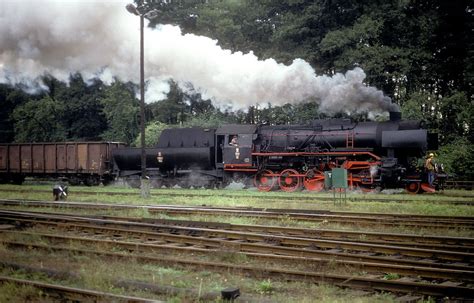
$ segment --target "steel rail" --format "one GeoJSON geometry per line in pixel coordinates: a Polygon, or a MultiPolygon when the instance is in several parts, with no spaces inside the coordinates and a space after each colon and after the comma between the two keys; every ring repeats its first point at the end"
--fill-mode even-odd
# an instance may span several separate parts
{"type": "Polygon", "coordinates": [[[42,201],[20,200],[4,199],[0,201],[0,205],[17,205],[47,207],[62,207],[100,209],[145,209],[151,212],[164,212],[168,214],[176,214],[187,215],[191,214],[222,215],[227,215],[276,219],[281,219],[282,217],[313,222],[330,222],[342,224],[372,224],[388,226],[396,226],[436,228],[459,228],[474,229],[474,217],[418,216],[410,221],[410,215],[385,214],[371,213],[361,213],[360,217],[357,213],[342,213],[327,211],[289,209],[285,210],[281,209],[239,208],[209,207],[165,205],[149,205],[141,206],[121,204],[101,203],[73,202],[56,202],[42,201]]]}
{"type": "MultiPolygon", "coordinates": [[[[211,292],[202,292],[198,289],[177,287],[169,285],[162,285],[155,283],[149,283],[137,280],[134,280],[118,278],[119,279],[108,279],[107,282],[115,286],[123,289],[144,291],[158,295],[175,296],[179,296],[185,300],[186,302],[194,300],[201,302],[216,302],[223,298],[222,293],[217,291],[211,292]]],[[[76,272],[66,271],[49,268],[31,266],[26,264],[0,261],[0,268],[7,268],[29,274],[42,274],[54,279],[60,280],[71,279],[78,280],[82,278],[82,276],[76,272]]],[[[248,303],[258,301],[248,295],[242,294],[239,298],[239,302],[244,302],[248,303]]],[[[258,302],[266,302],[266,300],[259,299],[258,302]]]]}
{"type": "Polygon", "coordinates": [[[442,297],[448,296],[455,298],[470,298],[474,297],[474,289],[468,287],[451,285],[435,284],[428,282],[416,282],[400,280],[388,280],[342,275],[330,274],[318,272],[302,271],[244,265],[240,265],[218,262],[211,262],[191,260],[187,260],[180,258],[149,256],[134,255],[111,252],[105,252],[75,248],[55,247],[44,245],[34,245],[30,243],[10,243],[13,245],[29,248],[42,249],[48,251],[57,251],[80,254],[96,255],[109,258],[118,258],[127,259],[132,258],[144,262],[154,262],[178,265],[179,266],[190,266],[212,270],[227,271],[231,270],[242,274],[251,275],[255,277],[268,276],[293,281],[299,281],[317,283],[330,283],[342,287],[348,287],[368,290],[387,291],[401,293],[416,293],[433,296],[442,297]]]}
{"type": "Polygon", "coordinates": [[[463,270],[468,271],[472,270],[472,266],[462,265],[458,263],[437,263],[432,260],[418,260],[404,259],[381,256],[376,256],[371,253],[365,254],[359,254],[352,252],[348,253],[340,252],[336,250],[322,251],[324,250],[308,250],[289,247],[282,247],[267,243],[248,243],[230,240],[181,235],[162,233],[150,232],[139,230],[122,229],[114,228],[100,227],[67,223],[43,222],[38,223],[30,220],[22,220],[27,221],[32,224],[36,223],[41,225],[45,225],[49,227],[67,229],[74,231],[81,230],[89,230],[98,235],[103,234],[110,234],[114,236],[118,236],[129,235],[134,236],[138,240],[152,241],[154,243],[172,242],[187,246],[197,245],[212,248],[224,248],[232,251],[253,252],[268,252],[283,255],[292,256],[315,257],[330,259],[339,258],[340,260],[363,261],[377,263],[388,263],[401,265],[425,267],[433,267],[446,269],[463,270]]]}
{"type": "MultiPolygon", "coordinates": [[[[395,233],[386,233],[362,231],[347,231],[323,229],[286,227],[263,225],[246,225],[225,223],[182,220],[159,219],[145,218],[137,218],[113,216],[101,215],[89,215],[86,217],[119,221],[125,221],[138,222],[152,224],[162,224],[174,226],[193,227],[198,227],[246,232],[258,232],[272,234],[291,236],[295,236],[314,239],[326,239],[344,241],[356,241],[360,243],[387,244],[420,248],[442,250],[471,252],[474,251],[474,238],[462,237],[447,237],[427,235],[415,235],[395,233]]],[[[60,213],[59,215],[71,217],[77,216],[76,214],[64,213],[60,213]]],[[[49,215],[51,212],[35,212],[30,213],[49,215]]]]}
{"type": "Polygon", "coordinates": [[[4,276],[0,276],[0,283],[11,283],[31,286],[42,290],[48,293],[52,293],[61,294],[61,298],[64,299],[64,295],[66,295],[68,299],[74,301],[78,300],[79,302],[84,300],[98,302],[139,302],[148,303],[152,302],[159,303],[164,301],[154,300],[136,297],[119,295],[99,291],[84,289],[75,288],[52,284],[29,280],[13,278],[4,276]]]}
{"type": "Polygon", "coordinates": [[[459,221],[462,223],[474,223],[474,216],[451,216],[435,215],[437,216],[408,214],[386,213],[360,212],[350,212],[325,210],[305,209],[296,209],[292,208],[288,209],[276,208],[240,207],[197,206],[193,205],[179,206],[181,205],[144,205],[140,206],[136,205],[88,202],[47,201],[41,200],[13,199],[0,199],[0,205],[4,205],[33,204],[38,203],[38,205],[45,204],[49,206],[66,206],[70,204],[74,206],[80,206],[82,205],[101,208],[106,207],[135,208],[174,208],[199,209],[253,211],[264,211],[278,213],[318,214],[325,215],[369,216],[375,216],[378,218],[401,219],[405,220],[409,219],[432,220],[445,220],[449,222],[453,220],[459,221]]]}
{"type": "MultiPolygon", "coordinates": [[[[130,252],[146,252],[153,253],[157,250],[161,251],[165,250],[169,252],[202,253],[229,252],[255,259],[261,261],[296,264],[294,265],[303,264],[310,267],[330,266],[344,266],[344,268],[350,266],[359,270],[375,273],[385,272],[386,273],[394,273],[403,275],[435,279],[451,279],[474,282],[474,268],[466,269],[450,269],[442,268],[392,264],[387,259],[386,263],[378,263],[363,261],[340,260],[332,258],[322,258],[299,256],[287,256],[276,253],[254,252],[246,252],[240,251],[229,245],[223,245],[219,246],[215,241],[213,246],[204,245],[204,242],[185,247],[177,245],[180,241],[170,242],[168,238],[163,244],[157,244],[155,240],[150,243],[140,243],[121,240],[116,238],[116,235],[111,235],[109,239],[86,238],[83,234],[81,237],[32,232],[2,231],[7,235],[12,235],[40,237],[55,242],[59,241],[67,243],[76,242],[86,243],[88,245],[98,244],[119,247],[130,252]]],[[[1,241],[6,244],[13,243],[7,240],[1,241]]]]}
{"type": "Polygon", "coordinates": [[[78,216],[72,217],[57,215],[39,215],[34,213],[7,211],[0,211],[1,219],[12,222],[21,220],[26,223],[38,224],[37,220],[42,219],[46,221],[41,224],[51,223],[52,220],[60,221],[67,224],[75,223],[100,225],[101,229],[105,227],[125,227],[136,231],[143,232],[151,230],[156,233],[167,234],[182,235],[196,237],[211,237],[229,241],[240,241],[238,244],[242,246],[247,243],[242,242],[260,242],[272,244],[273,250],[277,247],[282,248],[290,248],[297,249],[297,253],[301,253],[301,250],[342,250],[394,255],[401,255],[409,257],[424,258],[434,258],[438,260],[443,260],[459,262],[469,262],[474,260],[474,253],[456,252],[440,250],[434,250],[388,245],[373,244],[327,240],[313,239],[262,234],[200,228],[162,225],[125,221],[104,220],[78,216]],[[30,218],[34,215],[34,219],[30,218]]]}
{"type": "MultiPolygon", "coordinates": [[[[254,196],[238,194],[226,194],[224,190],[219,190],[219,196],[226,198],[251,198],[265,200],[276,200],[293,201],[313,203],[321,201],[328,202],[332,202],[333,198],[330,196],[318,196],[308,192],[308,196],[295,196],[273,195],[269,194],[265,195],[254,195],[254,196]]],[[[419,199],[408,199],[371,197],[367,195],[358,195],[356,196],[349,196],[346,198],[350,201],[363,201],[401,203],[425,202],[428,201],[431,203],[442,204],[474,205],[474,201],[470,200],[439,200],[419,199]]],[[[159,189],[155,189],[150,193],[154,196],[173,197],[210,197],[215,196],[215,194],[203,193],[183,193],[163,192],[159,189]]],[[[137,192],[113,192],[101,191],[97,192],[93,191],[85,191],[82,190],[71,192],[71,194],[84,195],[96,195],[101,194],[113,196],[136,196],[137,192]]],[[[48,190],[29,189],[27,190],[20,189],[1,189],[5,192],[36,193],[52,193],[48,190]]],[[[474,195],[453,195],[455,196],[443,195],[447,198],[460,198],[473,199],[474,195]]]]}
{"type": "Polygon", "coordinates": [[[402,226],[409,227],[442,228],[459,228],[474,229],[474,221],[450,221],[436,220],[432,221],[420,220],[415,220],[407,221],[403,219],[388,219],[381,217],[376,217],[376,213],[370,216],[357,216],[309,213],[293,212],[277,212],[265,210],[256,210],[224,209],[204,208],[166,207],[154,207],[147,210],[150,212],[163,212],[167,214],[187,214],[224,215],[261,218],[280,219],[283,217],[312,222],[328,222],[347,225],[347,224],[374,225],[381,225],[385,226],[398,227],[402,226]]]}

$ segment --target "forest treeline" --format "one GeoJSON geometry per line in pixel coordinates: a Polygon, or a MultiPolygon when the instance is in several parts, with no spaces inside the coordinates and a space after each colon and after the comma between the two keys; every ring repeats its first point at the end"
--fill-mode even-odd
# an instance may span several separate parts
{"type": "MultiPolygon", "coordinates": [[[[283,0],[279,1],[223,0],[172,0],[164,1],[150,0],[142,3],[148,10],[159,9],[161,14],[151,21],[150,27],[160,23],[178,24],[184,32],[207,36],[216,40],[224,48],[245,53],[252,51],[261,59],[272,58],[281,63],[289,64],[296,58],[302,58],[311,64],[318,74],[331,75],[358,67],[365,71],[367,84],[379,88],[401,107],[404,118],[424,119],[431,131],[440,133],[439,161],[444,162],[448,170],[466,179],[474,179],[474,109],[472,83],[473,79],[474,49],[472,30],[474,26],[474,8],[466,1],[420,0],[375,1],[371,0],[283,0]]],[[[139,104],[136,98],[137,86],[131,83],[116,82],[109,86],[99,81],[85,83],[79,74],[73,74],[68,85],[45,74],[43,81],[48,89],[36,94],[29,94],[20,87],[0,83],[0,142],[30,142],[76,140],[112,140],[134,144],[139,134],[139,104]]],[[[270,103],[256,104],[246,110],[233,111],[229,108],[217,108],[197,92],[182,90],[172,81],[166,100],[146,104],[147,144],[152,145],[161,129],[171,126],[200,126],[213,127],[226,123],[269,123],[274,124],[299,123],[327,116],[320,112],[315,102],[274,106],[270,103]]],[[[365,115],[357,115],[355,119],[366,119],[365,115]]]]}

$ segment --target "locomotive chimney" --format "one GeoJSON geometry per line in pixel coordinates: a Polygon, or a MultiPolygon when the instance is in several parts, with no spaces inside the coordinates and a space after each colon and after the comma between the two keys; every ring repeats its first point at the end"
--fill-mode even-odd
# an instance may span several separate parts
{"type": "Polygon", "coordinates": [[[400,121],[401,119],[401,112],[399,111],[390,111],[389,114],[390,121],[400,121]]]}

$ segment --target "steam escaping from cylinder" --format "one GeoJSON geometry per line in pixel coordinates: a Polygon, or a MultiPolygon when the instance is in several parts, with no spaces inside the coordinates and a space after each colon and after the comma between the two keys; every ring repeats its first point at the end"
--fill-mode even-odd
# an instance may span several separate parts
{"type": "MultiPolygon", "coordinates": [[[[178,26],[162,25],[154,29],[145,28],[145,72],[147,76],[146,101],[152,102],[164,99],[169,89],[167,81],[172,78],[186,91],[189,87],[189,83],[205,97],[212,99],[216,106],[240,109],[250,105],[270,103],[276,105],[313,100],[318,101],[321,110],[330,113],[344,111],[348,113],[365,112],[379,113],[396,110],[396,105],[379,90],[364,84],[366,76],[362,69],[356,68],[345,73],[331,76],[318,76],[313,68],[304,60],[296,59],[289,65],[278,63],[274,59],[260,60],[251,52],[246,54],[222,49],[216,40],[191,34],[183,34],[178,26]]],[[[80,73],[86,82],[98,78],[108,85],[116,80],[139,82],[139,19],[125,10],[125,6],[129,1],[115,1],[45,0],[40,2],[33,0],[22,0],[16,1],[0,0],[0,83],[18,84],[31,93],[47,89],[40,79],[46,74],[68,83],[71,74],[80,73]]]]}

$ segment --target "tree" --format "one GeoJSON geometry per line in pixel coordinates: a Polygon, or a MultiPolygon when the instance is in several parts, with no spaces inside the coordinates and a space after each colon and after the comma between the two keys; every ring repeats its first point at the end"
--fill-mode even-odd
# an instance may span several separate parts
{"type": "Polygon", "coordinates": [[[445,168],[446,172],[451,173],[454,177],[466,180],[474,180],[474,170],[472,169],[474,166],[474,144],[466,139],[461,137],[455,139],[449,143],[443,146],[439,150],[439,154],[437,162],[443,164],[445,168]]]}
{"type": "Polygon", "coordinates": [[[63,97],[66,102],[68,132],[68,137],[72,139],[84,139],[89,140],[99,138],[102,132],[107,126],[107,122],[103,110],[103,106],[100,101],[103,95],[103,84],[99,81],[95,81],[92,83],[86,84],[81,77],[72,78],[66,95],[69,97],[63,97]]]}
{"type": "Polygon", "coordinates": [[[31,100],[15,108],[12,116],[14,121],[15,129],[15,142],[43,142],[62,141],[66,140],[66,131],[64,126],[62,123],[65,112],[63,103],[53,99],[48,95],[39,100],[31,100]]]}
{"type": "Polygon", "coordinates": [[[419,91],[412,94],[409,97],[403,104],[401,108],[402,114],[403,119],[423,120],[432,122],[437,118],[432,111],[433,106],[436,102],[436,96],[431,94],[427,92],[423,92],[419,91]]]}
{"type": "Polygon", "coordinates": [[[14,127],[14,121],[12,117],[13,112],[15,108],[35,98],[27,94],[20,89],[16,89],[7,85],[1,84],[0,85],[0,142],[4,143],[13,142],[15,134],[14,127]]]}
{"type": "MultiPolygon", "coordinates": [[[[145,144],[147,147],[151,147],[155,146],[158,142],[158,140],[163,130],[168,128],[172,128],[174,126],[167,125],[163,123],[156,121],[150,123],[146,126],[145,133],[145,144]]],[[[134,141],[134,146],[140,146],[141,142],[141,138],[139,133],[134,141]]]]}
{"type": "Polygon", "coordinates": [[[460,137],[464,137],[471,140],[471,143],[474,143],[474,136],[473,132],[474,124],[474,104],[469,101],[465,93],[456,91],[451,95],[440,100],[441,105],[439,106],[439,110],[441,118],[439,124],[440,131],[443,135],[442,142],[449,143],[460,137]]]}
{"type": "Polygon", "coordinates": [[[187,122],[184,122],[183,127],[194,127],[213,128],[217,128],[225,124],[229,124],[238,123],[237,119],[234,115],[222,113],[219,109],[213,109],[215,110],[198,113],[188,118],[187,122]]]}
{"type": "Polygon", "coordinates": [[[187,110],[188,112],[188,107],[185,102],[185,95],[176,82],[172,81],[170,83],[170,90],[165,100],[160,101],[147,105],[148,108],[151,112],[151,118],[153,119],[169,125],[182,123],[186,120],[187,110]]]}
{"type": "Polygon", "coordinates": [[[104,96],[99,100],[103,107],[103,113],[107,122],[107,129],[102,133],[102,137],[106,140],[119,141],[129,144],[133,142],[139,132],[138,122],[139,106],[137,99],[134,96],[132,88],[128,85],[117,81],[110,86],[106,88],[104,96]]]}
{"type": "Polygon", "coordinates": [[[57,100],[61,100],[64,104],[65,112],[63,124],[64,124],[68,140],[95,140],[100,139],[100,135],[107,126],[107,122],[103,113],[103,107],[100,101],[103,96],[103,84],[98,80],[86,84],[80,74],[75,74],[71,76],[68,84],[60,82],[50,77],[45,77],[44,83],[48,86],[51,96],[57,100]]]}

